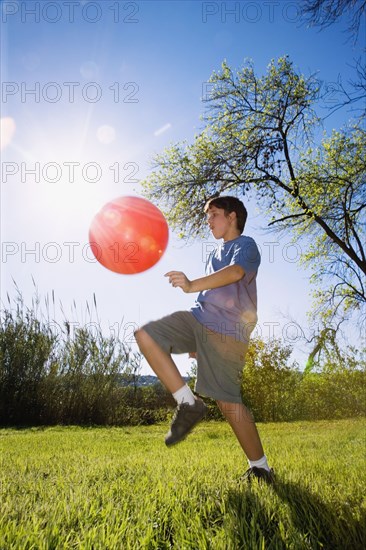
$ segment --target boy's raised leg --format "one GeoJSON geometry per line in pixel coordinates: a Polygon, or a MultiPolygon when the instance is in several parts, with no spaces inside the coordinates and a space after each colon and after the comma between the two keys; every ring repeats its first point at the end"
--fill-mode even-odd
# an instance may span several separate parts
{"type": "Polygon", "coordinates": [[[198,422],[205,416],[206,410],[206,406],[202,400],[195,397],[188,386],[187,386],[171,356],[162,349],[146,331],[142,329],[135,332],[136,341],[139,347],[152,369],[167,389],[172,393],[178,404],[170,429],[165,439],[165,443],[169,446],[177,443],[183,440],[198,422]],[[193,404],[189,401],[191,397],[193,404]],[[181,400],[182,396],[186,398],[181,400]]]}
{"type": "Polygon", "coordinates": [[[169,354],[164,351],[145,330],[140,329],[135,332],[135,338],[140,350],[157,376],[167,389],[169,391],[173,393],[180,389],[185,383],[176,365],[169,354]]]}

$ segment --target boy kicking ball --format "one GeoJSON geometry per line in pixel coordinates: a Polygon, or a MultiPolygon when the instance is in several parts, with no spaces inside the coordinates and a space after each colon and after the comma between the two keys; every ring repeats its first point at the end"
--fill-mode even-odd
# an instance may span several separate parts
{"type": "Polygon", "coordinates": [[[135,334],[138,345],[149,364],[160,380],[173,395],[178,405],[164,443],[169,446],[182,441],[199,421],[205,417],[206,406],[201,398],[195,396],[183,379],[171,357],[172,353],[189,353],[195,355],[197,362],[197,375],[195,390],[197,394],[215,399],[221,411],[233,430],[249,462],[249,468],[242,477],[249,480],[256,478],[272,483],[273,473],[268,464],[253,417],[241,400],[241,377],[250,335],[257,323],[257,301],[256,278],[261,259],[255,240],[242,234],[247,218],[247,212],[242,202],[235,197],[223,196],[209,200],[204,209],[210,229],[215,239],[222,239],[221,244],[209,255],[206,265],[206,276],[190,281],[183,272],[171,271],[166,274],[173,287],[179,287],[186,293],[199,293],[196,301],[190,311],[180,311],[144,325],[135,334]]]}

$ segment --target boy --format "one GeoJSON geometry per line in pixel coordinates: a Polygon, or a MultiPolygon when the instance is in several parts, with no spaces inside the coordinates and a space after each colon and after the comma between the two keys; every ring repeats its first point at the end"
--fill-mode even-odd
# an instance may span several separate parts
{"type": "Polygon", "coordinates": [[[177,408],[165,441],[168,446],[183,440],[192,429],[205,416],[206,406],[202,400],[194,395],[183,379],[171,357],[171,353],[187,353],[197,358],[197,377],[195,391],[199,394],[215,399],[221,411],[229,423],[248,459],[250,467],[244,475],[246,479],[257,478],[271,483],[273,479],[255,424],[250,412],[241,401],[241,376],[250,335],[257,321],[256,275],[260,262],[259,251],[253,239],[242,235],[247,217],[247,211],[239,199],[228,195],[208,200],[204,209],[209,227],[215,239],[222,239],[222,243],[209,255],[206,265],[206,276],[190,281],[183,272],[171,271],[166,274],[173,287],[178,287],[187,293],[199,292],[197,301],[190,311],[177,312],[145,325],[135,333],[139,348],[160,380],[173,395],[177,403],[177,408]]]}

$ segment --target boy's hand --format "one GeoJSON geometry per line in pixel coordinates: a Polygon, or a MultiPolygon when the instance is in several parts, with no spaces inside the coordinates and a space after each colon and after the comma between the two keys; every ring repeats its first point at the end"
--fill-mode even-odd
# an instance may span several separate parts
{"type": "Polygon", "coordinates": [[[191,282],[186,276],[183,272],[175,271],[171,271],[167,273],[164,276],[169,277],[169,281],[172,285],[174,287],[180,287],[186,293],[187,293],[191,292],[191,288],[192,284],[191,282]]]}

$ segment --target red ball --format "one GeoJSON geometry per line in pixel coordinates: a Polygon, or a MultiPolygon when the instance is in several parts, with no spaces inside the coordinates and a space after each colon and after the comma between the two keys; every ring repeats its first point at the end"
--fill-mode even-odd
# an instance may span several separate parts
{"type": "Polygon", "coordinates": [[[167,246],[169,234],[167,223],[161,211],[148,200],[132,196],[123,196],[113,200],[102,207],[92,221],[89,232],[89,240],[92,251],[96,259],[105,267],[114,272],[122,274],[136,274],[147,270],[156,264],[162,256],[167,246]]]}

